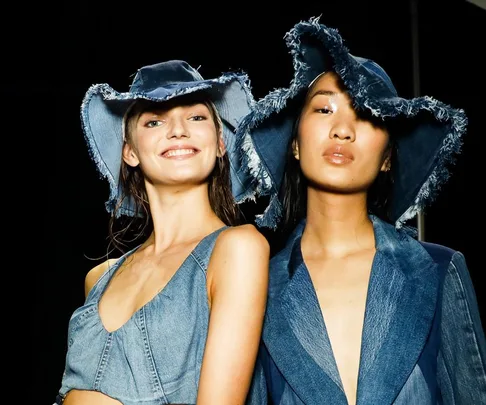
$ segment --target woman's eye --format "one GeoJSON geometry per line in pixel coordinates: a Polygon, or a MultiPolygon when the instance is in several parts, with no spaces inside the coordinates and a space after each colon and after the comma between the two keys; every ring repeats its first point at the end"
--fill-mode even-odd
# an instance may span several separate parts
{"type": "Polygon", "coordinates": [[[156,127],[161,125],[161,121],[157,120],[151,120],[146,123],[146,125],[149,129],[150,128],[156,127]]]}
{"type": "Polygon", "coordinates": [[[204,116],[198,115],[194,115],[196,116],[193,116],[189,119],[196,121],[202,121],[206,119],[204,116]]]}
{"type": "Polygon", "coordinates": [[[324,108],[320,108],[316,109],[316,112],[323,114],[328,114],[332,113],[332,110],[328,107],[322,107],[324,108]]]}

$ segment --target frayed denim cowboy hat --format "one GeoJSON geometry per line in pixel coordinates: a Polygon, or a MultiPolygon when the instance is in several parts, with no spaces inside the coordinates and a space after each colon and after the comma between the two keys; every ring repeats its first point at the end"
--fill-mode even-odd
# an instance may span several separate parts
{"type": "Polygon", "coordinates": [[[258,101],[238,129],[237,138],[242,149],[243,166],[247,168],[253,179],[256,196],[268,196],[269,202],[262,214],[256,217],[257,226],[276,228],[281,215],[282,205],[279,199],[279,189],[283,180],[287,150],[290,146],[294,123],[300,110],[295,104],[317,77],[327,71],[335,71],[342,80],[357,110],[365,111],[386,121],[405,120],[408,130],[394,140],[398,154],[393,162],[393,182],[390,217],[398,229],[433,200],[440,188],[449,178],[449,167],[461,149],[463,136],[466,130],[467,118],[462,110],[453,108],[428,96],[406,99],[400,97],[386,72],[375,61],[350,54],[337,30],[319,23],[319,18],[312,18],[308,21],[298,23],[284,36],[293,61],[294,75],[288,88],[276,89],[258,101]]]}
{"type": "MultiPolygon", "coordinates": [[[[121,193],[120,182],[120,171],[122,159],[124,116],[135,100],[142,99],[160,102],[167,101],[186,94],[197,92],[205,92],[214,104],[221,118],[223,125],[223,137],[230,162],[230,170],[233,194],[237,203],[244,201],[253,191],[248,188],[253,184],[247,172],[241,167],[242,159],[238,156],[240,149],[236,147],[235,131],[242,118],[249,113],[254,102],[247,75],[242,73],[224,73],[219,78],[205,80],[198,71],[183,60],[172,60],[141,67],[136,73],[128,92],[118,92],[107,84],[96,84],[91,86],[86,93],[81,106],[82,127],[91,157],[94,161],[101,176],[108,180],[110,192],[106,205],[107,212],[113,212],[121,193]]],[[[133,201],[124,199],[117,215],[135,216],[133,201]]]]}

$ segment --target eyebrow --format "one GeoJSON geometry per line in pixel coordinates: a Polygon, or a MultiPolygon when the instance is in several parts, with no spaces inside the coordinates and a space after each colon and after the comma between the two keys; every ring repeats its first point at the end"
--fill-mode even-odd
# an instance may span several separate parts
{"type": "Polygon", "coordinates": [[[318,95],[333,96],[337,95],[338,93],[333,91],[327,90],[317,90],[317,91],[313,93],[309,99],[311,99],[318,95]]]}

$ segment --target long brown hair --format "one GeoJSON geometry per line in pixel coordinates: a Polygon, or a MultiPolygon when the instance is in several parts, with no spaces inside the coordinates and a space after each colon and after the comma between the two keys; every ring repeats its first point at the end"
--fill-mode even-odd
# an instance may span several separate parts
{"type": "MultiPolygon", "coordinates": [[[[110,218],[109,229],[109,238],[115,249],[124,252],[131,243],[149,235],[153,230],[153,224],[144,179],[144,174],[139,166],[133,167],[127,164],[122,160],[120,171],[120,196],[110,218]],[[136,215],[133,216],[120,215],[120,209],[123,202],[131,199],[136,215]]],[[[229,157],[225,154],[216,159],[215,166],[208,179],[208,196],[210,205],[215,214],[227,225],[233,226],[239,224],[241,220],[241,215],[239,207],[236,203],[232,194],[229,157]]],[[[214,104],[205,94],[199,92],[178,97],[174,100],[165,102],[174,106],[201,103],[207,106],[212,116],[217,135],[222,137],[223,124],[214,104]]],[[[142,113],[156,109],[160,109],[160,102],[140,99],[134,102],[126,114],[124,121],[124,132],[125,142],[130,142],[133,127],[142,113]]]]}

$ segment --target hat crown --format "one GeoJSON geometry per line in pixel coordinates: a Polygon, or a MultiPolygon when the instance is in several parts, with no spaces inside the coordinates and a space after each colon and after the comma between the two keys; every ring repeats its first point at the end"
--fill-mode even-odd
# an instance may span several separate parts
{"type": "Polygon", "coordinates": [[[188,64],[187,62],[178,60],[172,60],[143,67],[137,71],[137,73],[130,87],[130,92],[135,93],[146,93],[161,87],[167,87],[174,84],[180,83],[202,81],[203,79],[199,72],[188,64]]]}
{"type": "Polygon", "coordinates": [[[390,97],[397,97],[398,93],[390,77],[380,65],[372,60],[367,58],[357,57],[353,57],[369,72],[374,76],[378,78],[380,81],[381,86],[385,85],[385,93],[389,92],[390,97]]]}

